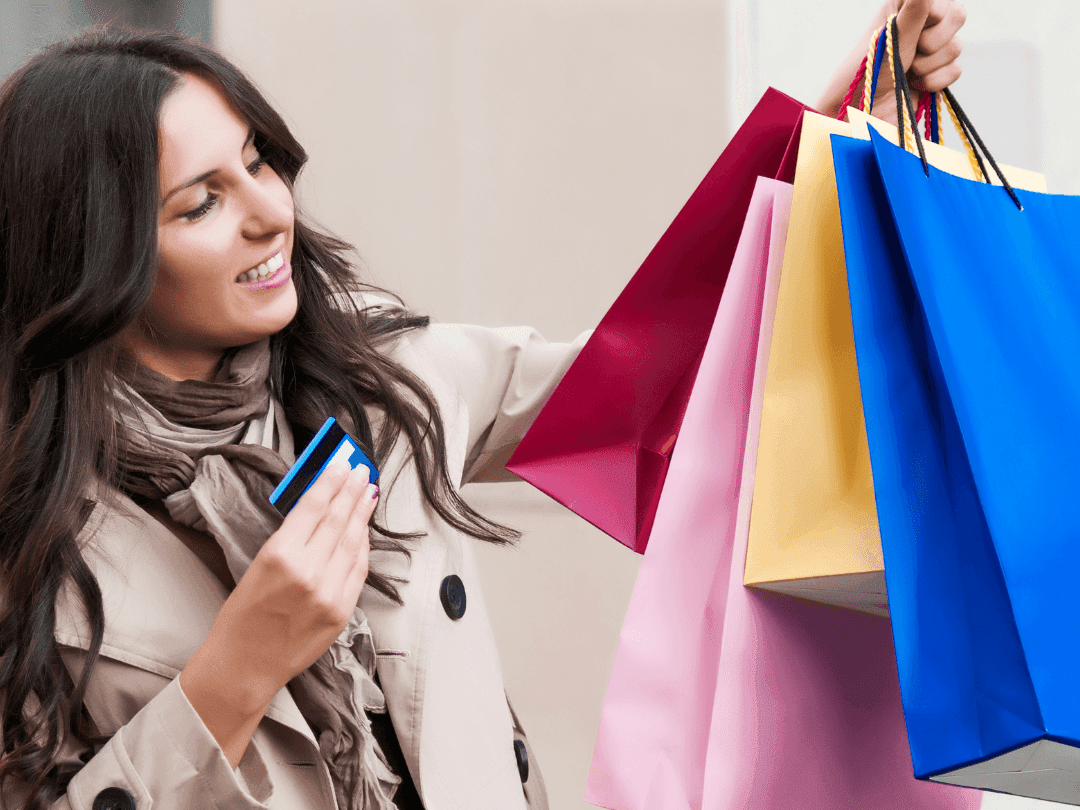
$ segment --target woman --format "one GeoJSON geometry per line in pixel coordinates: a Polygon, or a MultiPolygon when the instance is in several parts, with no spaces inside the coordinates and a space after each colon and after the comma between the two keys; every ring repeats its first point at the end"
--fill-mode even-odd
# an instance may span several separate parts
{"type": "MultiPolygon", "coordinates": [[[[4,429],[0,460],[0,553],[3,574],[1,795],[7,807],[493,808],[547,807],[542,778],[506,697],[466,535],[493,542],[513,541],[517,534],[476,514],[458,496],[459,485],[497,471],[585,340],[548,345],[533,332],[431,324],[354,279],[345,244],[317,230],[294,209],[293,186],[306,157],[280,117],[242,74],[208,47],[168,34],[91,32],[45,51],[12,76],[0,90],[0,407],[4,429]],[[328,415],[336,415],[381,468],[381,494],[361,475],[329,468],[282,522],[266,497],[328,415]]],[[[963,17],[949,0],[909,0],[901,10],[902,52],[911,64],[917,43],[931,42],[912,67],[932,90],[955,71],[955,33],[963,17]]],[[[838,106],[846,81],[829,89],[822,107],[838,106]]]]}

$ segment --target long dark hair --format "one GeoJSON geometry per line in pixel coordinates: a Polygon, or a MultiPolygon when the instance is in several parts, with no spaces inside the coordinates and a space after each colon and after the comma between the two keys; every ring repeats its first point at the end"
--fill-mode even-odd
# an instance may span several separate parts
{"type": "MultiPolygon", "coordinates": [[[[63,737],[100,744],[82,701],[104,632],[102,595],[77,543],[94,503],[88,496],[98,481],[117,487],[117,423],[111,407],[112,385],[122,354],[118,334],[144,307],[155,285],[157,261],[158,127],[161,103],[186,72],[211,80],[255,131],[255,147],[292,189],[307,156],[302,148],[251,81],[210,47],[176,34],[97,27],[39,53],[0,87],[0,550],[0,691],[3,749],[0,761],[0,788],[12,777],[29,785],[28,808],[44,808],[62,792],[73,773],[61,773],[55,763],[63,737]],[[91,632],[88,660],[77,684],[67,674],[54,639],[56,597],[65,582],[81,598],[91,632]]],[[[448,473],[444,426],[433,395],[422,381],[377,350],[387,342],[429,323],[403,307],[361,308],[350,294],[370,290],[401,303],[395,295],[357,280],[351,246],[307,222],[297,210],[292,262],[299,303],[296,319],[272,339],[272,388],[283,404],[299,447],[311,438],[329,413],[350,421],[362,446],[378,462],[403,434],[409,445],[425,500],[444,521],[470,536],[499,544],[515,540],[519,533],[477,514],[459,496],[448,473]],[[386,414],[377,437],[365,417],[364,405],[377,407],[386,414]]],[[[409,553],[407,541],[420,537],[373,524],[373,546],[409,553]]],[[[368,585],[400,602],[394,582],[375,571],[368,585]]]]}

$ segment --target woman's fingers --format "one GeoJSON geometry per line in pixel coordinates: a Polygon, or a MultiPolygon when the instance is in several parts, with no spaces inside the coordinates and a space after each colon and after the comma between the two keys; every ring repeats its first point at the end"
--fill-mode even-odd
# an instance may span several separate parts
{"type": "Polygon", "coordinates": [[[342,461],[330,464],[303,495],[298,500],[283,521],[281,527],[268,540],[266,545],[274,547],[293,538],[300,539],[301,543],[306,542],[318,527],[334,498],[345,483],[350,472],[349,465],[342,461]]]}
{"type": "Polygon", "coordinates": [[[927,55],[937,53],[943,49],[954,39],[966,20],[966,10],[964,6],[954,0],[935,0],[935,6],[943,6],[939,9],[935,9],[937,16],[933,13],[928,17],[927,22],[918,39],[918,53],[927,55]]]}
{"type": "MultiPolygon", "coordinates": [[[[947,87],[957,80],[961,74],[959,58],[963,46],[957,34],[967,18],[964,6],[954,0],[901,0],[897,9],[898,50],[912,87],[919,92],[937,92],[947,87]]],[[[894,92],[891,80],[879,83],[878,95],[875,101],[886,106],[878,108],[884,118],[895,123],[892,97],[894,92]]]]}
{"type": "MultiPolygon", "coordinates": [[[[911,68],[918,56],[930,57],[952,48],[951,43],[966,20],[966,9],[956,0],[905,0],[897,13],[897,27],[900,39],[899,46],[901,60],[906,69],[911,68]]],[[[959,55],[958,51],[951,56],[953,60],[959,55]]],[[[944,65],[936,65],[930,70],[934,70],[944,65]]]]}
{"type": "Polygon", "coordinates": [[[917,55],[911,66],[910,72],[917,77],[928,76],[932,73],[955,62],[960,56],[962,52],[962,43],[959,37],[954,37],[936,52],[925,55],[917,55]]]}
{"type": "Polygon", "coordinates": [[[334,593],[340,594],[344,605],[355,605],[368,573],[368,561],[370,548],[368,527],[378,499],[378,487],[369,484],[356,505],[354,511],[328,566],[328,574],[334,578],[334,593]]]}
{"type": "Polygon", "coordinates": [[[913,88],[921,92],[938,92],[953,84],[961,76],[961,65],[955,61],[925,76],[918,77],[911,82],[913,88]]]}
{"type": "Polygon", "coordinates": [[[342,537],[358,504],[363,498],[367,485],[369,472],[366,466],[362,465],[350,471],[341,487],[330,503],[322,519],[305,544],[304,553],[310,555],[314,564],[319,567],[327,565],[342,537]]]}
{"type": "Polygon", "coordinates": [[[940,0],[904,0],[898,12],[896,21],[899,38],[898,46],[902,63],[906,69],[911,65],[916,55],[920,39],[927,25],[931,12],[940,0]]]}
{"type": "Polygon", "coordinates": [[[962,43],[958,33],[966,20],[966,10],[961,4],[952,0],[935,0],[935,10],[931,12],[930,21],[937,15],[938,22],[924,29],[918,43],[918,53],[912,62],[909,74],[914,88],[922,92],[938,92],[951,85],[960,77],[962,70],[958,60],[962,52],[962,43]]]}

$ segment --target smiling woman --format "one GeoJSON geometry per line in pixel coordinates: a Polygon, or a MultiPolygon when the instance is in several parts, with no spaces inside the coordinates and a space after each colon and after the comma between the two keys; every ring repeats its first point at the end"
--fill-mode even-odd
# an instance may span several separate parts
{"type": "Polygon", "coordinates": [[[518,534],[477,514],[457,494],[461,483],[482,479],[496,452],[515,444],[583,343],[547,344],[533,332],[430,324],[390,294],[358,282],[346,244],[310,225],[295,208],[292,189],[307,155],[249,79],[209,47],[170,33],[99,29],[46,49],[0,86],[0,605],[1,803],[6,807],[305,808],[541,808],[547,804],[538,765],[505,696],[468,537],[505,544],[518,534]],[[349,430],[389,483],[382,495],[361,473],[329,468],[282,522],[266,496],[330,415],[349,430]]]}

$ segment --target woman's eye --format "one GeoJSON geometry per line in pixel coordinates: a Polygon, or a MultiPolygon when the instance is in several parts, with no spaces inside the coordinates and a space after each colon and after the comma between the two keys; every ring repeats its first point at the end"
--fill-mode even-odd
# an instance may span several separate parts
{"type": "Polygon", "coordinates": [[[190,222],[196,221],[200,219],[208,213],[214,205],[218,199],[217,195],[212,194],[208,194],[206,200],[193,210],[182,215],[183,218],[190,222]]]}
{"type": "MultiPolygon", "coordinates": [[[[198,207],[180,216],[191,223],[199,220],[209,212],[218,201],[218,195],[210,193],[207,197],[198,207]]],[[[247,166],[247,171],[253,176],[257,176],[267,164],[267,160],[260,155],[252,163],[247,166]]]]}

